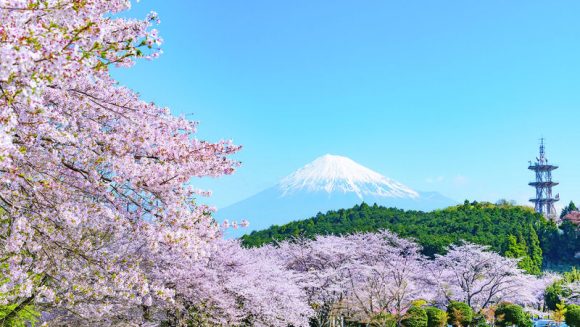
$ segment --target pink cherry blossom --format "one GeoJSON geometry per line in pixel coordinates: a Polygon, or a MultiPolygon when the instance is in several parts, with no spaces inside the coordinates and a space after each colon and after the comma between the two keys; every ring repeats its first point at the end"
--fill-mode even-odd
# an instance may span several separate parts
{"type": "Polygon", "coordinates": [[[202,260],[221,233],[212,217],[212,208],[197,204],[196,198],[205,194],[192,187],[189,182],[192,177],[216,177],[233,172],[239,163],[227,158],[240,148],[227,141],[212,143],[195,138],[197,124],[172,115],[169,110],[141,100],[135,92],[120,86],[109,76],[110,66],[130,67],[138,58],[151,58],[160,53],[161,38],[152,26],[159,18],[153,13],[143,20],[116,18],[114,14],[130,8],[129,0],[48,0],[44,1],[0,0],[0,190],[2,262],[0,275],[9,282],[1,284],[2,302],[20,304],[36,300],[43,309],[60,311],[59,320],[75,319],[67,324],[114,323],[121,320],[152,319],[142,305],[174,303],[174,291],[164,281],[152,278],[159,251],[174,251],[186,257],[202,260]]]}
{"type": "Polygon", "coordinates": [[[290,242],[284,242],[275,247],[270,246],[269,252],[283,262],[287,268],[298,273],[298,283],[305,290],[309,304],[317,309],[314,320],[321,326],[329,323],[333,316],[347,315],[367,322],[375,313],[384,311],[399,314],[404,313],[414,300],[421,298],[430,299],[430,293],[425,291],[421,268],[425,260],[419,253],[420,247],[415,243],[398,237],[392,233],[384,231],[379,233],[356,234],[348,236],[320,236],[313,240],[298,239],[290,242]]]}
{"type": "Polygon", "coordinates": [[[447,254],[436,256],[435,260],[428,265],[428,269],[431,275],[431,280],[436,291],[438,302],[444,304],[451,300],[465,302],[477,311],[503,301],[507,301],[523,305],[534,305],[543,292],[546,284],[540,281],[534,276],[525,274],[522,270],[517,267],[518,259],[505,258],[494,252],[490,251],[488,247],[468,243],[460,245],[454,245],[450,246],[447,254]]]}

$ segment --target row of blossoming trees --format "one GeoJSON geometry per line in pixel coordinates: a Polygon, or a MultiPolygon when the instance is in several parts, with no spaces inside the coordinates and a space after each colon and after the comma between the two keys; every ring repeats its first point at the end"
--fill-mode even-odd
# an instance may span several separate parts
{"type": "Polygon", "coordinates": [[[358,234],[340,237],[334,236],[322,236],[310,241],[286,242],[276,246],[268,246],[259,250],[279,259],[285,267],[297,273],[297,285],[306,293],[307,301],[314,310],[313,320],[317,326],[326,326],[338,317],[354,321],[370,323],[378,317],[388,317],[399,323],[405,318],[408,310],[419,300],[443,308],[455,301],[464,302],[476,312],[483,312],[488,308],[503,302],[516,303],[534,310],[542,306],[544,289],[553,279],[552,275],[540,278],[523,273],[517,266],[517,260],[504,258],[479,245],[467,244],[452,246],[446,255],[428,259],[420,255],[420,247],[414,242],[400,238],[389,232],[384,231],[380,233],[358,234]]]}
{"type": "Polygon", "coordinates": [[[235,241],[224,241],[212,215],[213,209],[195,201],[208,193],[188,185],[191,178],[231,174],[239,163],[228,158],[240,148],[225,141],[213,143],[195,139],[196,124],[170,114],[169,110],[140,100],[136,93],[117,84],[108,73],[111,66],[129,67],[139,58],[155,58],[160,52],[161,40],[151,25],[158,21],[155,13],[142,20],[115,18],[115,14],[130,7],[129,0],[0,0],[0,324],[8,325],[39,318],[51,325],[200,325],[305,326],[311,321],[322,325],[336,315],[365,322],[383,312],[401,318],[414,300],[423,299],[442,306],[451,300],[462,300],[478,310],[502,300],[536,306],[544,286],[543,280],[523,274],[512,259],[503,258],[476,245],[453,246],[447,255],[428,261],[419,254],[419,246],[387,232],[296,241],[255,249],[244,249],[235,241]]]}

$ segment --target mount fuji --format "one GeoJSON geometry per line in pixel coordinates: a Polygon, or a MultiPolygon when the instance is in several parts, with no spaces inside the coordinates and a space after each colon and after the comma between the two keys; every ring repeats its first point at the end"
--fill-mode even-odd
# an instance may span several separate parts
{"type": "Polygon", "coordinates": [[[365,202],[371,205],[375,203],[382,206],[427,211],[457,204],[458,203],[435,192],[418,192],[403,184],[393,180],[359,164],[347,157],[327,154],[317,159],[284,178],[276,185],[246,199],[218,211],[217,218],[237,220],[246,219],[250,222],[250,227],[241,231],[246,232],[263,229],[275,225],[281,225],[296,220],[305,219],[313,216],[320,212],[350,207],[365,202]]]}

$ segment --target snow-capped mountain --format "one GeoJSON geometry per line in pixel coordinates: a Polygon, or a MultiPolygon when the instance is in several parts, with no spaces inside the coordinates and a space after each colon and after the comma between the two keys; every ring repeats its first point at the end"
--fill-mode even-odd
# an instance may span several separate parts
{"type": "Polygon", "coordinates": [[[420,195],[408,187],[402,184],[392,180],[355,162],[349,158],[341,156],[327,154],[318,158],[285,178],[279,183],[278,188],[282,192],[282,196],[287,196],[300,191],[314,192],[339,193],[355,193],[362,201],[367,195],[403,198],[416,198],[420,195]]]}
{"type": "Polygon", "coordinates": [[[359,164],[347,157],[327,154],[317,159],[284,178],[276,185],[244,200],[218,211],[217,217],[223,219],[239,220],[246,219],[250,222],[250,228],[232,234],[238,235],[242,233],[266,228],[272,225],[280,225],[295,220],[305,219],[313,216],[320,212],[345,208],[349,208],[364,201],[369,204],[377,203],[379,205],[404,209],[427,210],[442,208],[456,204],[456,202],[435,192],[418,192],[399,182],[395,181],[359,164]]]}

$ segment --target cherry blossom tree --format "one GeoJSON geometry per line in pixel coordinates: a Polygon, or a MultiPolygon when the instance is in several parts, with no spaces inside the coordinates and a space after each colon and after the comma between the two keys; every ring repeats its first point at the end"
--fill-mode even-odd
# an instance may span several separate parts
{"type": "Polygon", "coordinates": [[[427,284],[422,267],[425,263],[425,259],[420,253],[420,246],[414,242],[401,238],[390,232],[383,231],[375,234],[356,234],[349,237],[356,247],[353,252],[356,254],[353,261],[346,268],[348,279],[348,291],[347,301],[356,318],[363,321],[369,321],[379,313],[389,313],[400,319],[414,301],[419,299],[430,300],[432,294],[428,291],[427,284]]]}
{"type": "Polygon", "coordinates": [[[541,315],[541,311],[545,305],[545,294],[547,287],[563,277],[559,274],[551,272],[547,272],[534,278],[527,276],[528,283],[524,289],[520,291],[521,295],[516,296],[510,301],[522,305],[529,312],[534,314],[541,315]]]}
{"type": "Polygon", "coordinates": [[[384,231],[379,233],[356,234],[347,236],[320,236],[312,240],[299,239],[282,243],[275,247],[270,247],[276,256],[285,263],[285,267],[298,273],[298,283],[306,291],[308,302],[315,310],[314,323],[319,326],[326,326],[335,316],[348,316],[353,319],[367,321],[379,313],[402,314],[410,305],[412,301],[422,297],[429,297],[429,293],[422,287],[425,283],[421,275],[421,267],[424,259],[419,253],[420,247],[412,241],[401,239],[392,233],[384,231]]]}
{"type": "Polygon", "coordinates": [[[446,255],[437,255],[434,261],[429,265],[433,286],[437,289],[439,303],[446,303],[452,300],[464,302],[477,311],[486,308],[491,304],[506,301],[521,304],[525,304],[536,301],[539,288],[533,286],[536,281],[536,277],[526,274],[517,267],[517,259],[505,258],[496,253],[489,251],[489,247],[466,243],[466,244],[450,246],[446,255]]]}
{"type": "Polygon", "coordinates": [[[116,18],[115,14],[130,7],[129,0],[0,0],[0,216],[0,261],[0,305],[15,304],[13,315],[22,307],[34,303],[43,308],[56,308],[61,316],[102,324],[134,319],[145,316],[148,306],[155,301],[171,303],[174,292],[164,281],[147,277],[156,267],[154,260],[162,249],[193,259],[204,259],[213,240],[221,235],[211,216],[212,208],[198,204],[195,199],[208,193],[189,186],[188,181],[193,177],[218,176],[232,173],[238,163],[227,158],[240,148],[226,141],[212,143],[195,139],[196,124],[170,114],[169,110],[141,100],[133,91],[117,85],[107,70],[111,65],[129,67],[139,58],[153,58],[159,55],[161,40],[152,25],[158,17],[153,13],[143,20],[116,18]]]}
{"type": "Polygon", "coordinates": [[[348,238],[336,236],[319,236],[314,241],[301,238],[280,243],[276,247],[266,246],[264,250],[281,261],[285,268],[297,273],[296,281],[305,292],[307,302],[314,310],[313,322],[318,326],[326,326],[332,318],[334,312],[344,298],[346,290],[346,277],[344,268],[351,262],[354,247],[348,238]]]}
{"type": "Polygon", "coordinates": [[[184,258],[172,258],[166,262],[171,265],[159,278],[174,286],[176,295],[176,306],[170,308],[167,315],[173,326],[187,321],[195,326],[236,326],[240,325],[263,326],[307,326],[312,312],[306,301],[304,291],[294,282],[296,279],[295,272],[284,269],[278,261],[267,256],[267,252],[260,249],[243,249],[237,240],[221,240],[214,243],[210,254],[205,260],[188,260],[184,258]]]}

